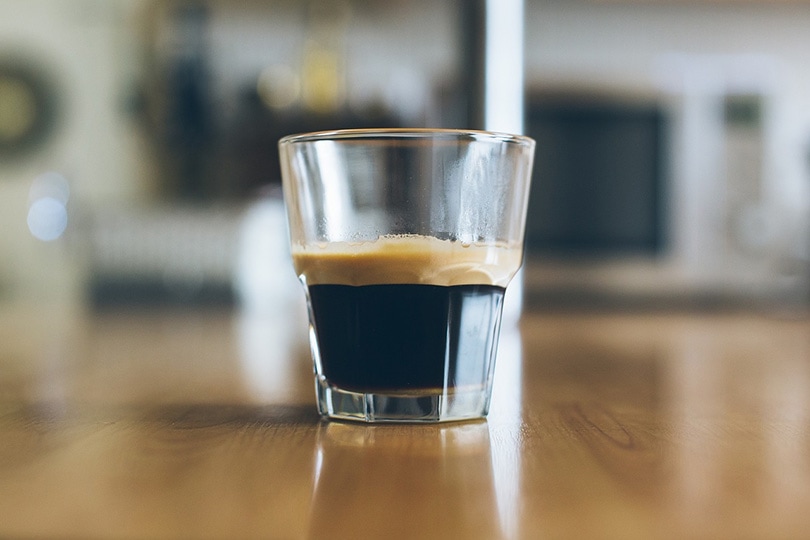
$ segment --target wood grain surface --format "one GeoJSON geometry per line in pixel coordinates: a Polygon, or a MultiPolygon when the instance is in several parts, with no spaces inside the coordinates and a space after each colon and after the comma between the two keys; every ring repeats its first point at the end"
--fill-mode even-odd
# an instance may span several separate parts
{"type": "Polygon", "coordinates": [[[10,306],[0,312],[0,538],[470,538],[775,538],[807,538],[810,533],[810,319],[762,313],[527,313],[518,328],[504,330],[491,414],[486,421],[436,425],[366,425],[322,422],[315,413],[313,385],[302,321],[285,317],[249,317],[230,312],[198,311],[67,312],[10,306]]]}

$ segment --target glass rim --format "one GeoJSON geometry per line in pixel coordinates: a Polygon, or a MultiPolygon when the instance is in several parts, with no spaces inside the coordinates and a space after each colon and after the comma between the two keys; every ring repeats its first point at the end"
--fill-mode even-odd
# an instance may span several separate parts
{"type": "Polygon", "coordinates": [[[531,137],[504,132],[468,129],[434,128],[353,128],[347,129],[327,130],[293,134],[282,137],[279,141],[280,146],[285,145],[322,141],[403,140],[433,140],[442,141],[458,140],[496,142],[532,147],[536,142],[531,137]]]}

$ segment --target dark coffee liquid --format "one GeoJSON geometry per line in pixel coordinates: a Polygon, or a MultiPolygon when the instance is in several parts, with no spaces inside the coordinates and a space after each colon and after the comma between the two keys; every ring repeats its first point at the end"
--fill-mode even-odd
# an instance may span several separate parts
{"type": "Polygon", "coordinates": [[[443,388],[458,388],[467,385],[479,385],[486,380],[496,349],[505,288],[489,285],[468,285],[444,286],[413,284],[384,284],[360,286],[336,285],[310,285],[309,290],[311,313],[316,333],[316,361],[321,362],[322,372],[331,385],[346,390],[358,392],[402,391],[443,388]]]}

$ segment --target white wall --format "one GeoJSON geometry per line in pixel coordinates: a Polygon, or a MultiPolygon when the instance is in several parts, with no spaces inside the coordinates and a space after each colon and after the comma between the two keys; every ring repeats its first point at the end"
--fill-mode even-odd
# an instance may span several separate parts
{"type": "Polygon", "coordinates": [[[810,58],[808,27],[810,23],[810,4],[795,2],[659,2],[547,1],[529,0],[527,7],[527,70],[536,82],[560,79],[589,81],[600,80],[650,87],[658,56],[673,52],[700,54],[736,54],[747,53],[770,54],[796,65],[804,65],[810,58]]]}

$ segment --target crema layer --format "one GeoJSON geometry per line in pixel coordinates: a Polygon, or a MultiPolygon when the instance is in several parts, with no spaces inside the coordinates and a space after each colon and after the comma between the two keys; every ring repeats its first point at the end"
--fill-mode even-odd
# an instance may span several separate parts
{"type": "Polygon", "coordinates": [[[297,274],[306,284],[339,284],[356,286],[379,284],[426,284],[443,286],[466,285],[492,285],[505,287],[520,267],[522,260],[522,248],[495,243],[465,243],[415,235],[383,236],[372,242],[335,242],[292,247],[292,257],[297,274]]]}

